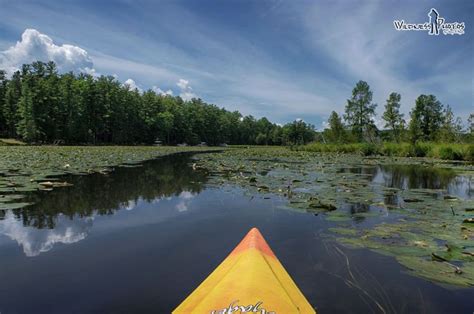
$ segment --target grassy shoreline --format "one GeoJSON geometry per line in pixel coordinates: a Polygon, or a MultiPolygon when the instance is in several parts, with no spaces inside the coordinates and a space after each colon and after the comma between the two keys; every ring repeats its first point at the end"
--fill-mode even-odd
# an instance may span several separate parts
{"type": "Polygon", "coordinates": [[[471,162],[474,161],[474,144],[455,144],[447,143],[447,144],[423,142],[414,144],[406,143],[399,143],[385,142],[380,144],[364,143],[338,144],[313,143],[302,146],[293,147],[292,149],[298,151],[302,151],[328,153],[337,153],[358,154],[364,156],[380,156],[403,157],[427,157],[445,160],[467,161],[471,162]]]}

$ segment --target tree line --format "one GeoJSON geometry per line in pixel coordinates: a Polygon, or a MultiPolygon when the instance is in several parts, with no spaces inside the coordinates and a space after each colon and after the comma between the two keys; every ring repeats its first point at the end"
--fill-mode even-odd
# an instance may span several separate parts
{"type": "Polygon", "coordinates": [[[376,104],[372,102],[372,91],[366,81],[359,81],[354,88],[351,96],[347,101],[345,112],[342,116],[333,110],[328,120],[329,128],[322,133],[322,140],[335,143],[368,142],[373,142],[380,140],[399,142],[403,141],[412,143],[429,141],[434,142],[465,142],[474,140],[474,114],[471,113],[468,119],[468,127],[464,131],[461,117],[455,117],[450,105],[445,106],[433,95],[421,95],[416,99],[415,104],[410,113],[409,123],[404,119],[404,114],[400,112],[401,97],[399,93],[393,92],[388,96],[382,117],[385,124],[385,130],[381,131],[376,128],[374,121],[376,104]]]}
{"type": "MultiPolygon", "coordinates": [[[[192,146],[204,142],[210,145],[230,144],[285,145],[305,144],[317,138],[314,126],[301,120],[296,120],[282,126],[271,122],[265,117],[258,119],[250,115],[244,116],[237,111],[229,111],[212,104],[208,104],[197,98],[187,101],[178,96],[158,94],[151,90],[143,92],[123,84],[111,76],[94,77],[84,73],[70,73],[59,74],[54,62],[43,63],[39,61],[25,64],[9,78],[4,70],[0,70],[0,137],[15,138],[30,143],[99,144],[151,144],[155,143],[172,144],[186,143],[192,146]]],[[[368,83],[360,80],[354,88],[342,116],[333,110],[328,120],[329,128],[318,134],[324,142],[341,143],[386,141],[405,142],[429,141],[458,142],[474,140],[474,113],[468,118],[468,130],[463,130],[461,118],[455,116],[450,106],[445,106],[433,95],[421,95],[417,98],[408,124],[400,111],[401,95],[393,91],[388,97],[382,117],[385,123],[385,130],[378,130],[374,122],[376,106],[372,101],[372,92],[368,83]]]]}
{"type": "Polygon", "coordinates": [[[31,143],[94,144],[151,144],[159,142],[166,144],[174,144],[185,143],[193,145],[205,142],[210,145],[229,144],[248,144],[281,145],[304,144],[314,140],[314,126],[301,120],[297,120],[282,126],[271,122],[266,118],[257,119],[250,115],[244,116],[237,111],[230,111],[204,102],[200,99],[185,101],[180,97],[158,94],[151,90],[141,92],[119,82],[116,78],[109,76],[94,77],[84,73],[70,73],[59,74],[54,62],[38,62],[25,64],[9,78],[4,70],[0,70],[0,137],[16,138],[31,143]]]}

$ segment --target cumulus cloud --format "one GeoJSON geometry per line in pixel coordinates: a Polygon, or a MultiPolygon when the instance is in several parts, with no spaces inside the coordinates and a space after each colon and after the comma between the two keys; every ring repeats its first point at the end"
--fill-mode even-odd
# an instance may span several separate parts
{"type": "Polygon", "coordinates": [[[386,123],[383,119],[378,117],[374,117],[373,120],[375,125],[379,130],[383,130],[385,129],[385,125],[386,123]]]}
{"type": "Polygon", "coordinates": [[[93,222],[93,218],[79,218],[72,220],[64,216],[59,216],[55,222],[56,224],[54,229],[39,229],[32,227],[24,226],[22,222],[16,218],[12,212],[7,212],[4,220],[0,221],[0,233],[17,242],[23,249],[25,255],[29,257],[37,256],[41,253],[51,250],[56,243],[71,244],[80,241],[86,238],[93,222]]]}
{"type": "Polygon", "coordinates": [[[168,95],[172,96],[173,95],[173,91],[170,89],[169,89],[166,91],[163,90],[157,86],[153,86],[152,89],[154,92],[160,95],[168,95]]]}
{"type": "Polygon", "coordinates": [[[137,89],[140,92],[144,91],[136,84],[136,82],[132,79],[130,78],[126,80],[123,85],[126,87],[128,87],[128,89],[133,91],[133,90],[137,89]]]}
{"type": "Polygon", "coordinates": [[[19,69],[23,64],[38,61],[48,62],[53,60],[57,65],[59,71],[64,72],[72,71],[96,74],[94,69],[92,60],[86,51],[79,47],[67,44],[59,45],[55,44],[50,37],[34,29],[26,29],[23,33],[20,41],[6,50],[0,52],[0,68],[5,69],[9,75],[19,69]]]}
{"type": "Polygon", "coordinates": [[[179,96],[184,100],[191,100],[192,98],[196,98],[197,96],[193,91],[192,87],[189,85],[189,81],[184,79],[179,79],[179,80],[176,85],[180,88],[180,92],[179,96]]]}

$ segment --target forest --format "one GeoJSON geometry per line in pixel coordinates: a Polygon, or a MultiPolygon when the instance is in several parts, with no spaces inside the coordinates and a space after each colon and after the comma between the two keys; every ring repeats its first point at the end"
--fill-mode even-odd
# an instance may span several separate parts
{"type": "Polygon", "coordinates": [[[95,77],[82,73],[59,73],[54,62],[45,63],[38,61],[23,66],[9,78],[4,71],[0,70],[0,137],[18,139],[31,144],[101,145],[106,144],[127,145],[163,143],[168,145],[183,144],[195,145],[204,142],[210,145],[232,144],[263,145],[301,145],[311,142],[339,145],[354,143],[406,142],[412,145],[421,142],[451,143],[472,142],[474,138],[474,114],[469,115],[466,128],[461,118],[455,116],[450,106],[445,106],[433,95],[419,95],[410,113],[408,124],[400,111],[401,95],[394,91],[388,96],[382,117],[385,124],[383,131],[377,128],[374,121],[377,104],[372,102],[373,93],[367,82],[359,81],[354,88],[351,97],[347,100],[344,115],[333,111],[328,120],[328,128],[320,132],[315,131],[314,126],[301,120],[296,120],[282,126],[271,122],[265,117],[258,119],[250,115],[244,117],[239,111],[229,111],[196,98],[185,102],[181,97],[155,93],[152,89],[142,92],[122,83],[112,76],[95,77]]]}
{"type": "Polygon", "coordinates": [[[77,74],[71,73],[59,74],[55,62],[24,64],[21,70],[14,73],[11,78],[7,78],[5,71],[0,71],[0,137],[15,138],[30,143],[40,144],[55,143],[71,145],[72,144],[155,144],[153,143],[194,145],[204,142],[210,145],[229,144],[253,144],[274,145],[303,144],[313,140],[315,127],[300,120],[281,126],[271,122],[265,117],[257,119],[250,115],[244,116],[236,110],[232,112],[204,102],[200,98],[185,102],[181,97],[158,94],[151,90],[142,93],[123,84],[112,76],[95,77],[82,73],[77,74]]]}

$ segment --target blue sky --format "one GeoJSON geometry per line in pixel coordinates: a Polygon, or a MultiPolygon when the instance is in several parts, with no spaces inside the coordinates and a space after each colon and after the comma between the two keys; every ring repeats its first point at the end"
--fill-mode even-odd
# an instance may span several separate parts
{"type": "Polygon", "coordinates": [[[389,93],[395,91],[402,94],[402,111],[408,115],[417,95],[431,93],[454,108],[454,112],[465,120],[474,109],[474,75],[472,22],[474,14],[474,1],[458,1],[221,1],[138,1],[134,0],[112,1],[0,1],[0,67],[12,69],[23,62],[35,59],[51,58],[58,62],[62,70],[83,70],[95,73],[116,75],[119,80],[144,89],[152,88],[188,98],[196,96],[212,103],[258,117],[266,116],[274,122],[283,123],[299,118],[314,124],[320,130],[332,110],[342,112],[353,87],[358,80],[366,80],[373,89],[379,120],[389,93]],[[465,35],[428,36],[427,32],[399,32],[394,29],[393,19],[421,23],[428,20],[427,13],[433,6],[447,22],[466,22],[465,35]]]}

